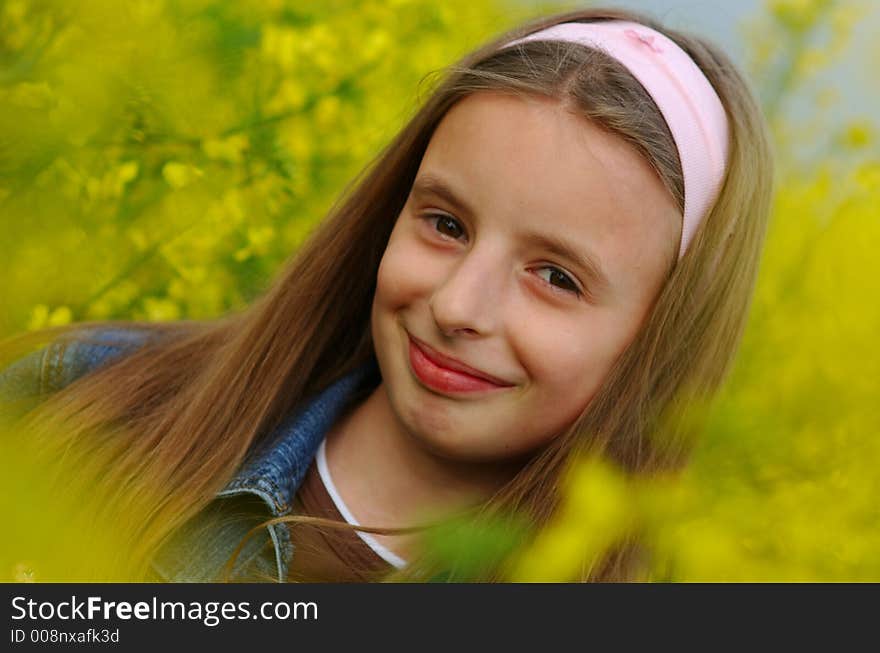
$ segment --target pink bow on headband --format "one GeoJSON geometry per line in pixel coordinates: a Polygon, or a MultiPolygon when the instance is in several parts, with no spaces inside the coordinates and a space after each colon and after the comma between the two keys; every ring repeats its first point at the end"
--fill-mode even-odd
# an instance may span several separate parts
{"type": "Polygon", "coordinates": [[[656,53],[662,53],[663,51],[660,47],[654,44],[654,36],[649,34],[641,34],[632,29],[628,29],[624,31],[625,35],[637,40],[646,45],[656,53]]]}

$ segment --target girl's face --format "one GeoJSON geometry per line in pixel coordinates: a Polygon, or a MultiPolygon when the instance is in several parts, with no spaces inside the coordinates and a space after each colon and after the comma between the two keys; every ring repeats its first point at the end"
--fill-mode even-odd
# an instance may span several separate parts
{"type": "Polygon", "coordinates": [[[572,424],[587,406],[615,360],[634,337],[660,289],[680,243],[681,215],[653,169],[631,145],[545,98],[524,99],[493,92],[479,92],[457,103],[438,125],[424,155],[408,200],[398,217],[379,268],[371,324],[375,350],[392,411],[400,426],[437,456],[464,461],[498,461],[524,454],[546,443],[572,424]],[[459,362],[499,382],[480,381],[425,360],[413,342],[459,362]]]}

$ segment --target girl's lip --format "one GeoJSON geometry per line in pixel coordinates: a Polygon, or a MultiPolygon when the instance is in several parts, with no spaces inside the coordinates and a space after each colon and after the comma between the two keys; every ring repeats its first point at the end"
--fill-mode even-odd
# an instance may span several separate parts
{"type": "Polygon", "coordinates": [[[410,338],[435,365],[454,371],[463,373],[474,377],[479,378],[500,386],[508,386],[512,384],[480,370],[469,366],[458,360],[443,354],[416,338],[408,334],[410,338]]]}
{"type": "Polygon", "coordinates": [[[512,385],[442,355],[409,335],[409,352],[410,362],[414,373],[427,385],[441,390],[462,392],[495,389],[508,387],[512,385]]]}

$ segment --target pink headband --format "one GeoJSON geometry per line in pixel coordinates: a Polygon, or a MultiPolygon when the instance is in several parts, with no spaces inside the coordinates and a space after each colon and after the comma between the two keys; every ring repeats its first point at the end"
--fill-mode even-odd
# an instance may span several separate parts
{"type": "Polygon", "coordinates": [[[614,20],[597,22],[558,24],[510,42],[505,47],[532,40],[556,40],[576,42],[598,48],[623,64],[653,98],[669,127],[677,147],[684,178],[684,210],[679,258],[684,254],[693,235],[715,198],[725,173],[728,147],[728,122],[723,106],[709,81],[687,53],[664,34],[638,23],[614,20]]]}

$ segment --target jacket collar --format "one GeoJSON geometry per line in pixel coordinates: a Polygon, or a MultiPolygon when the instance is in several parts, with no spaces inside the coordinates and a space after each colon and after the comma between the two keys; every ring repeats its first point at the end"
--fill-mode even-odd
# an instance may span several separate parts
{"type": "MultiPolygon", "coordinates": [[[[368,362],[336,381],[285,419],[261,449],[243,465],[237,474],[216,496],[219,498],[250,494],[258,495],[266,505],[272,517],[279,517],[290,513],[294,498],[327,432],[348,404],[356,390],[367,377],[381,379],[375,357],[368,362]]],[[[274,550],[274,559],[270,564],[279,582],[285,582],[293,553],[289,529],[282,523],[267,526],[274,550]]],[[[170,576],[154,563],[154,567],[166,578],[170,576]]]]}
{"type": "Polygon", "coordinates": [[[259,495],[266,502],[274,517],[289,513],[294,498],[321,443],[329,430],[349,403],[353,394],[368,376],[377,373],[377,365],[374,358],[335,382],[307,402],[283,421],[266,443],[239,471],[217,496],[225,496],[247,492],[259,495]]]}

